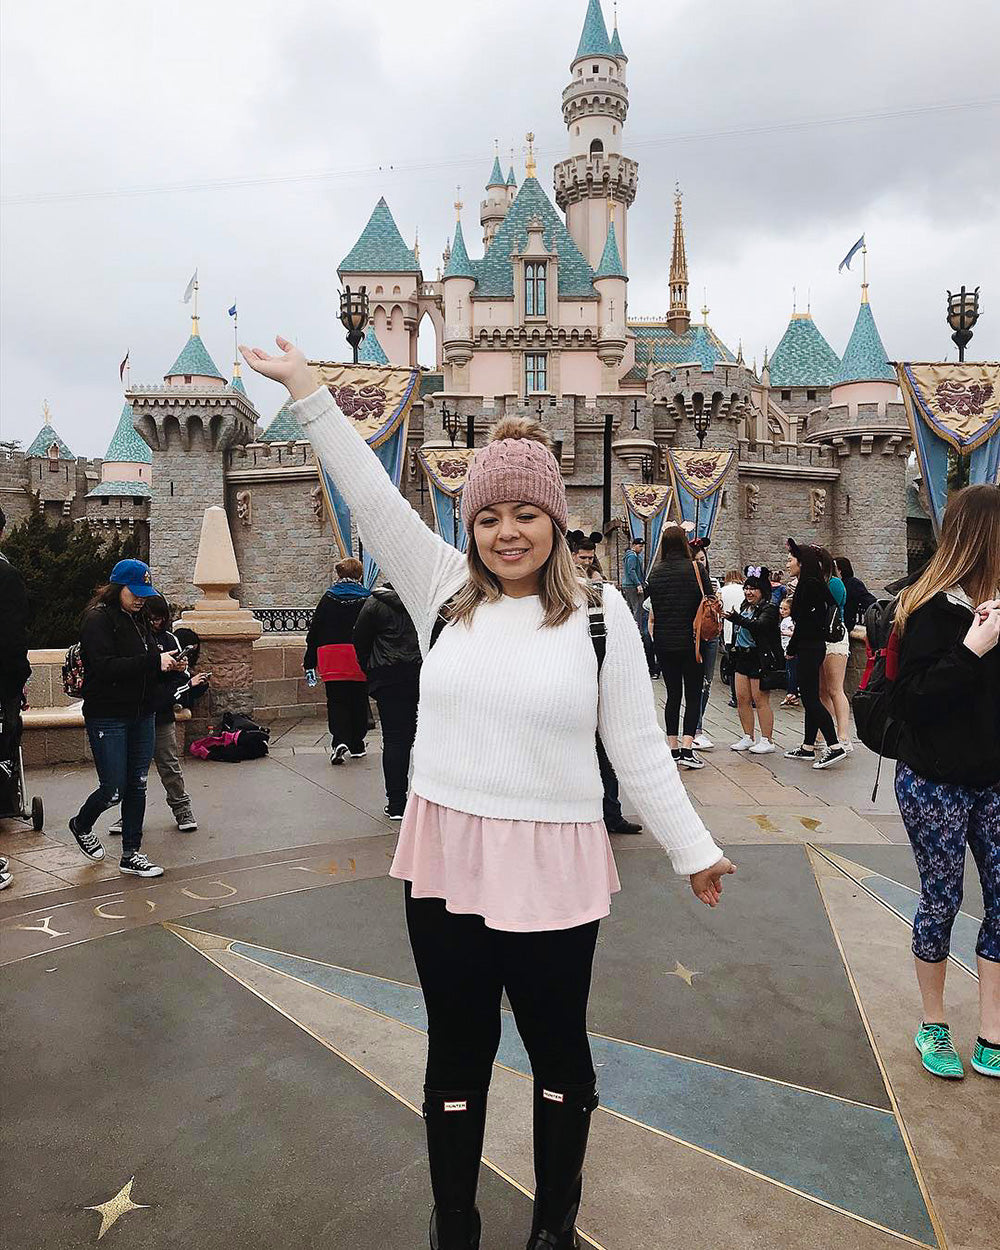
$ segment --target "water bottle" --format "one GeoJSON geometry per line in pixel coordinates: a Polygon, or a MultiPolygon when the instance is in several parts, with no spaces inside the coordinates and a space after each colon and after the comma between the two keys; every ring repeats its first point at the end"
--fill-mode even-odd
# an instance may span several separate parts
{"type": "Polygon", "coordinates": [[[308,686],[312,688],[318,684],[318,679],[316,669],[308,669],[305,674],[308,686]]]}

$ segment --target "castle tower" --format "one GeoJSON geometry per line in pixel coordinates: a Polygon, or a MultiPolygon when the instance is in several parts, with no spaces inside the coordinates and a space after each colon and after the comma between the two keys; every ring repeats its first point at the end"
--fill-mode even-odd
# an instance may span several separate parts
{"type": "Polygon", "coordinates": [[[189,340],[160,385],[129,387],[125,399],[131,404],[134,429],[152,452],[152,479],[150,499],[150,563],[157,588],[172,603],[185,607],[198,597],[192,579],[205,507],[215,505],[225,507],[225,459],[230,447],[253,441],[257,414],[245,394],[229,385],[214,363],[201,338],[195,316],[189,340]]]}
{"type": "Polygon", "coordinates": [[[415,366],[417,351],[418,303],[422,281],[420,265],[412,249],[406,245],[384,198],[379,200],[357,242],[338,267],[338,277],[353,288],[366,286],[369,298],[371,320],[377,336],[390,362],[397,366],[415,366]]]}
{"type": "Polygon", "coordinates": [[[101,470],[101,482],[143,482],[149,485],[152,475],[152,456],[149,448],[134,429],[132,404],[126,401],[121,412],[117,427],[106,451],[101,470]]]}
{"type": "Polygon", "coordinates": [[[638,184],[638,163],[623,155],[623,135],[628,106],[628,92],[625,80],[625,56],[616,32],[615,46],[609,38],[599,0],[589,0],[578,49],[570,67],[571,81],[563,91],[562,108],[569,139],[569,157],[556,165],[554,173],[555,196],[558,207],[566,212],[568,231],[592,268],[599,267],[610,222],[609,204],[614,201],[619,207],[616,223],[617,242],[623,265],[627,273],[627,209],[634,201],[638,184]]]}
{"type": "Polygon", "coordinates": [[[445,371],[445,390],[464,391],[469,390],[468,365],[472,357],[472,312],[471,297],[475,284],[475,273],[466,248],[460,217],[462,202],[457,199],[455,203],[456,215],[455,232],[447,265],[442,276],[444,312],[443,354],[445,371]]]}
{"type": "Polygon", "coordinates": [[[481,203],[481,211],[480,218],[483,230],[484,251],[488,247],[505,216],[512,199],[508,192],[508,184],[503,175],[497,154],[494,161],[490,177],[486,186],[487,196],[481,203]]]}
{"type": "Polygon", "coordinates": [[[678,334],[686,332],[690,326],[691,316],[688,304],[688,276],[682,214],[682,194],[678,185],[675,192],[675,211],[673,241],[669,281],[670,301],[666,322],[669,329],[678,334]]]}
{"type": "Polygon", "coordinates": [[[617,388],[618,368],[621,364],[626,345],[627,277],[618,249],[614,219],[609,226],[601,260],[594,276],[594,285],[600,297],[598,355],[602,365],[602,392],[612,392],[617,388]]]}

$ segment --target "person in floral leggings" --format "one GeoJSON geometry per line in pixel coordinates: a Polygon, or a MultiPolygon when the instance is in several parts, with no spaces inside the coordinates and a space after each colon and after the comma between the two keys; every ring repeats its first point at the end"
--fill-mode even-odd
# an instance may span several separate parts
{"type": "Polygon", "coordinates": [[[959,1080],[965,1073],[945,1015],[944,992],[951,931],[962,900],[966,843],[972,852],[982,886],[984,914],[976,949],[980,988],[980,1031],[970,1059],[975,1072],[1000,1078],[1000,645],[1000,487],[982,484],[955,493],[945,513],[938,550],[922,575],[900,595],[887,657],[887,675],[892,681],[891,710],[901,727],[895,787],[900,813],[912,845],[921,882],[921,896],[914,923],[912,945],[924,1016],[914,1040],[925,1068],[936,1076],[959,1080]]]}

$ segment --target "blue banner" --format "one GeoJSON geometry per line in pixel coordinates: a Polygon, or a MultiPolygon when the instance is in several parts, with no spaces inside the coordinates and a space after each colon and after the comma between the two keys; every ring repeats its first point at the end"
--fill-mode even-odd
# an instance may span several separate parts
{"type": "Polygon", "coordinates": [[[667,456],[681,517],[684,522],[689,522],[695,537],[711,538],[721,498],[721,489],[736,460],[736,452],[704,449],[679,450],[667,449],[667,456]]]}

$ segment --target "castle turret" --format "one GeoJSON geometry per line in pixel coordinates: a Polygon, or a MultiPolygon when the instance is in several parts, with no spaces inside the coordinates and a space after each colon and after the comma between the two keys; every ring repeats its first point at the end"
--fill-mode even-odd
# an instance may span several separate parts
{"type": "Polygon", "coordinates": [[[856,415],[859,404],[876,404],[883,408],[900,400],[895,370],[889,364],[865,290],[853,330],[832,387],[830,399],[831,405],[846,405],[856,415]]]}
{"type": "Polygon", "coordinates": [[[578,48],[570,67],[571,81],[563,91],[562,108],[569,139],[569,157],[555,166],[554,179],[557,206],[566,212],[568,231],[592,268],[599,266],[610,222],[609,203],[619,205],[616,227],[618,245],[623,265],[627,269],[627,209],[634,201],[638,184],[638,163],[623,155],[623,133],[628,107],[628,94],[620,52],[616,52],[609,38],[599,0],[590,0],[578,48]]]}
{"type": "Polygon", "coordinates": [[[688,305],[688,275],[682,213],[682,194],[678,185],[675,191],[675,217],[669,282],[670,300],[666,324],[673,332],[679,334],[686,332],[690,325],[691,317],[688,305]]]}
{"type": "Polygon", "coordinates": [[[413,367],[416,363],[417,344],[418,306],[422,276],[419,263],[412,249],[407,247],[384,198],[379,200],[358,240],[337,268],[340,280],[354,287],[367,286],[372,323],[379,340],[393,365],[413,367]]]}
{"type": "Polygon", "coordinates": [[[443,358],[450,380],[445,389],[468,390],[467,366],[472,356],[472,314],[471,297],[475,284],[475,271],[468,255],[461,224],[460,215],[463,206],[460,200],[456,200],[456,225],[448,263],[442,275],[444,313],[443,358]]]}
{"type": "Polygon", "coordinates": [[[618,249],[614,220],[609,226],[601,260],[594,276],[594,285],[600,297],[598,352],[605,374],[602,380],[602,391],[610,392],[616,388],[618,367],[622,361],[626,345],[627,277],[618,249]]]}
{"type": "Polygon", "coordinates": [[[512,199],[508,192],[508,184],[503,175],[498,156],[496,154],[488,183],[486,185],[487,196],[481,203],[481,211],[480,218],[483,229],[484,250],[488,247],[505,216],[512,199]]]}
{"type": "Polygon", "coordinates": [[[199,318],[197,312],[192,318],[191,332],[187,342],[174,363],[164,376],[164,381],[168,386],[185,385],[205,385],[213,388],[226,387],[226,380],[216,366],[205,346],[199,331],[199,318]]]}
{"type": "Polygon", "coordinates": [[[150,449],[134,429],[132,405],[126,401],[124,405],[115,431],[104,457],[101,473],[102,482],[150,482],[152,474],[152,457],[150,449]]]}

